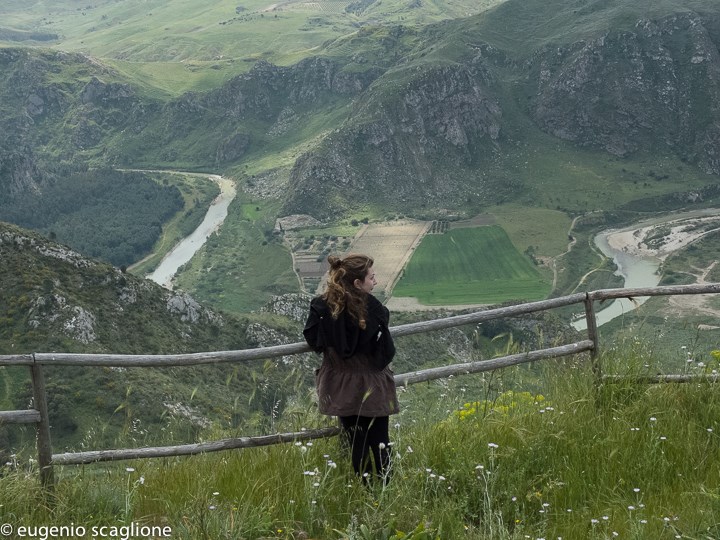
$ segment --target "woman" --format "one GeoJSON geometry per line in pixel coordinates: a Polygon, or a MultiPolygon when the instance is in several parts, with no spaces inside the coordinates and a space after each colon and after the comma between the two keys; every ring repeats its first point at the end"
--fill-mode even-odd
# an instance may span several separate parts
{"type": "Polygon", "coordinates": [[[351,254],[342,259],[335,256],[328,256],[330,267],[325,293],[311,301],[310,312],[303,333],[308,344],[323,355],[322,366],[315,372],[320,413],[338,417],[351,450],[353,469],[365,480],[372,474],[371,454],[374,462],[376,474],[387,483],[390,467],[389,430],[389,415],[400,412],[393,375],[388,366],[396,351],[388,329],[389,311],[371,293],[376,284],[373,259],[365,255],[351,254]]]}

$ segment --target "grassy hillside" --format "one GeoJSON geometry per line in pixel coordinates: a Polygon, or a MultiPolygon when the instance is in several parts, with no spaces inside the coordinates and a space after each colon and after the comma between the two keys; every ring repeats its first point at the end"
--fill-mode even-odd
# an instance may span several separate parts
{"type": "MultiPolygon", "coordinates": [[[[443,397],[433,407],[403,408],[393,428],[393,476],[386,488],[377,483],[369,489],[354,478],[347,456],[335,439],[168,460],[149,460],[66,468],[56,471],[59,478],[52,508],[37,502],[40,495],[35,474],[9,469],[0,485],[0,517],[16,526],[59,522],[87,526],[170,526],[173,538],[316,538],[409,539],[466,538],[486,540],[536,538],[638,539],[711,538],[717,536],[720,443],[717,436],[720,403],[714,383],[645,385],[629,382],[595,385],[587,362],[569,360],[544,369],[541,386],[531,390],[506,386],[519,375],[515,369],[486,380],[485,392],[461,393],[463,377],[447,383],[443,397]],[[499,391],[492,380],[507,384],[499,391]]],[[[655,371],[652,354],[641,344],[628,344],[601,359],[607,372],[634,375],[655,371]]],[[[314,411],[299,404],[295,417],[282,417],[279,428],[313,427],[319,420],[314,411]]],[[[717,352],[699,371],[717,367],[717,352]]]]}
{"type": "Polygon", "coordinates": [[[133,0],[121,2],[100,1],[89,4],[72,0],[63,0],[48,5],[43,2],[18,3],[6,1],[0,9],[0,39],[12,44],[52,46],[62,50],[78,51],[109,60],[118,70],[162,91],[176,95],[188,90],[208,90],[249,69],[256,60],[264,59],[277,64],[288,65],[317,52],[323,43],[353,33],[361,26],[377,24],[424,24],[477,13],[496,4],[498,0],[458,1],[439,0],[434,2],[410,4],[396,0],[381,2],[326,1],[317,3],[286,2],[274,3],[261,0],[250,0],[240,3],[228,0],[198,1],[133,0]],[[25,39],[31,31],[36,39],[25,39]]]}
{"type": "Polygon", "coordinates": [[[456,23],[457,29],[462,31],[481,34],[484,41],[514,56],[525,57],[545,46],[567,45],[583,39],[595,39],[610,31],[633,31],[638,19],[653,20],[677,13],[691,11],[710,13],[716,12],[713,2],[708,0],[692,0],[680,2],[673,0],[641,0],[633,3],[622,0],[613,0],[606,2],[598,0],[584,0],[579,2],[575,0],[529,0],[525,1],[510,1],[500,4],[494,9],[456,23]],[[572,19],[573,25],[567,24],[572,19]]]}
{"type": "Polygon", "coordinates": [[[194,291],[197,298],[221,309],[236,313],[245,313],[256,310],[268,303],[273,296],[300,291],[298,280],[292,268],[291,256],[273,233],[277,206],[267,201],[255,201],[240,192],[229,208],[225,224],[219,232],[212,235],[194,258],[182,268],[176,282],[181,289],[194,291]]]}

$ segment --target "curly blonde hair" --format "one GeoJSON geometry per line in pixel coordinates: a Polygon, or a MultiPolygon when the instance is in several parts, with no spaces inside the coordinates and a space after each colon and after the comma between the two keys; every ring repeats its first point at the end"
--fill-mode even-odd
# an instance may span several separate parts
{"type": "Polygon", "coordinates": [[[359,254],[351,254],[343,258],[331,255],[327,258],[330,268],[325,291],[323,297],[330,310],[332,317],[336,319],[345,310],[358,324],[361,329],[366,329],[366,293],[354,286],[355,279],[364,281],[374,261],[370,256],[359,254]]]}

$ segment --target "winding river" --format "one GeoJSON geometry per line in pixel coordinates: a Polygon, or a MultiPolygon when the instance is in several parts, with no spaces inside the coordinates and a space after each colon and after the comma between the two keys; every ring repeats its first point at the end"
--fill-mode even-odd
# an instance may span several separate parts
{"type": "MultiPolygon", "coordinates": [[[[659,284],[661,277],[658,272],[661,263],[660,259],[653,257],[639,257],[613,247],[609,244],[609,237],[621,231],[610,230],[601,233],[595,237],[595,243],[605,256],[612,258],[617,267],[615,274],[624,277],[624,288],[653,287],[659,284]]],[[[596,312],[597,325],[600,326],[635,309],[645,302],[650,297],[639,297],[631,301],[627,299],[616,299],[607,307],[596,312]]],[[[587,322],[584,317],[571,323],[576,330],[587,330],[587,322]]]]}
{"type": "Polygon", "coordinates": [[[209,175],[207,176],[218,184],[221,191],[209,208],[202,223],[188,236],[183,239],[168,252],[154,272],[146,276],[151,280],[168,288],[172,288],[172,280],[180,267],[188,262],[204,244],[209,236],[221,226],[228,214],[228,207],[236,195],[235,185],[233,181],[217,175],[209,175]]]}
{"type": "MultiPolygon", "coordinates": [[[[672,249],[665,251],[663,256],[646,253],[642,254],[631,248],[630,242],[637,242],[633,235],[622,234],[631,231],[636,231],[645,227],[664,224],[689,219],[720,215],[720,209],[704,209],[695,211],[667,215],[640,222],[626,228],[607,230],[595,236],[595,243],[605,256],[612,258],[618,268],[615,274],[624,277],[624,288],[653,287],[658,285],[661,277],[658,271],[663,259],[672,249]]],[[[597,325],[600,326],[637,308],[647,301],[650,297],[638,297],[632,301],[625,299],[616,299],[606,308],[596,312],[597,325]]],[[[584,317],[571,323],[576,330],[586,330],[587,324],[584,317]]],[[[682,241],[677,243],[675,249],[685,245],[682,241]]]]}

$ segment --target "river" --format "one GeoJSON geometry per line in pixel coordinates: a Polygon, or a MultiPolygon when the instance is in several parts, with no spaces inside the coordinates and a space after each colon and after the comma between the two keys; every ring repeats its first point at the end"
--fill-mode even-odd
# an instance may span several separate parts
{"type": "MultiPolygon", "coordinates": [[[[612,258],[617,267],[615,274],[624,277],[624,288],[653,287],[659,284],[661,277],[658,272],[661,263],[660,259],[653,257],[638,257],[624,251],[613,248],[609,243],[609,237],[620,231],[605,231],[595,237],[595,243],[605,256],[612,258]]],[[[631,301],[627,299],[616,299],[607,307],[596,312],[597,325],[600,326],[635,309],[645,302],[650,297],[639,297],[631,301]]],[[[584,317],[571,323],[574,328],[579,331],[587,329],[587,322],[584,317]]]]}
{"type": "Polygon", "coordinates": [[[233,181],[217,175],[208,175],[209,178],[218,183],[221,191],[209,208],[202,223],[188,236],[181,240],[163,259],[157,268],[147,277],[153,281],[168,288],[172,288],[172,280],[180,267],[188,262],[203,245],[211,234],[219,229],[227,216],[229,206],[236,195],[235,185],[233,181]]]}
{"type": "MultiPolygon", "coordinates": [[[[635,249],[638,241],[634,234],[626,234],[630,231],[638,231],[644,228],[690,219],[717,216],[720,211],[716,209],[704,209],[695,211],[671,214],[640,222],[628,227],[604,231],[595,237],[595,243],[605,256],[612,258],[618,268],[615,274],[624,277],[624,288],[653,287],[658,285],[661,277],[658,271],[664,258],[672,251],[685,246],[698,237],[692,235],[684,237],[679,233],[677,241],[670,240],[664,248],[657,253],[646,250],[635,249]]],[[[632,301],[625,299],[616,299],[608,307],[596,312],[597,325],[600,326],[637,308],[649,299],[649,297],[638,297],[632,301]]],[[[571,323],[576,330],[586,330],[587,326],[585,317],[571,323]]]]}

